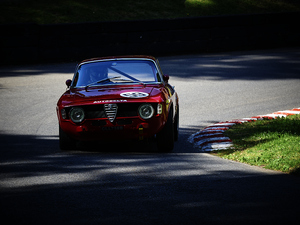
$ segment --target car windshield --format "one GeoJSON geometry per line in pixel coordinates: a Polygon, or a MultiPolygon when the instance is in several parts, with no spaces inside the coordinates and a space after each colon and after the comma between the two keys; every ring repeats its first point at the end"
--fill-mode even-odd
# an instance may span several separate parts
{"type": "Polygon", "coordinates": [[[160,76],[155,65],[152,61],[148,60],[113,60],[109,61],[99,61],[83,64],[79,66],[77,70],[73,80],[72,87],[85,87],[97,85],[118,84],[146,83],[161,82],[160,76]]]}

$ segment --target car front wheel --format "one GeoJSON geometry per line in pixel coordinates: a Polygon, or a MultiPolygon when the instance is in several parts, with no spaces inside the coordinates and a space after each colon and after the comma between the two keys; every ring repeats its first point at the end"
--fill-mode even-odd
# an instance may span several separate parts
{"type": "Polygon", "coordinates": [[[174,146],[174,125],[172,115],[173,115],[172,110],[169,113],[167,122],[163,128],[157,135],[157,147],[160,152],[170,152],[173,150],[174,146]]]}
{"type": "Polygon", "coordinates": [[[174,129],[174,141],[178,141],[179,133],[179,106],[177,106],[177,112],[175,116],[174,129]]]}
{"type": "Polygon", "coordinates": [[[71,150],[76,148],[76,141],[67,136],[67,134],[62,130],[60,126],[59,127],[59,146],[61,150],[71,150]]]}

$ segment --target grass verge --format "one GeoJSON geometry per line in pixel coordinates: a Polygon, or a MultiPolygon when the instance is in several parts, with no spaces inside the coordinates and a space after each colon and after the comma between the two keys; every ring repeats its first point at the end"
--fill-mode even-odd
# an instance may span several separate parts
{"type": "Polygon", "coordinates": [[[300,2],[296,0],[163,0],[165,1],[157,0],[101,0],[10,0],[2,0],[0,3],[0,24],[15,23],[27,23],[50,24],[66,23],[87,22],[109,21],[132,20],[177,18],[195,16],[229,15],[242,14],[300,11],[300,2]]]}
{"type": "Polygon", "coordinates": [[[300,115],[294,115],[284,118],[280,118],[269,120],[265,119],[236,125],[225,132],[225,136],[229,137],[233,142],[235,148],[223,151],[215,151],[213,154],[223,158],[262,167],[268,169],[280,171],[300,176],[300,115]]]}

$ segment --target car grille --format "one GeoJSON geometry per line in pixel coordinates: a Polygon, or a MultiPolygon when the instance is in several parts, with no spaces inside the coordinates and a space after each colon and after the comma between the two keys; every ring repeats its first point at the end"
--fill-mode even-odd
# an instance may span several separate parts
{"type": "Polygon", "coordinates": [[[83,107],[86,115],[86,119],[104,118],[106,118],[105,112],[103,106],[104,105],[95,105],[91,106],[85,106],[83,107]]]}
{"type": "MultiPolygon", "coordinates": [[[[106,125],[106,122],[99,122],[104,120],[101,119],[108,119],[112,122],[117,119],[117,124],[122,125],[131,124],[132,120],[127,118],[137,117],[138,115],[138,110],[139,106],[143,103],[121,103],[119,104],[108,104],[90,105],[80,106],[84,109],[85,113],[86,119],[93,119],[93,125],[96,126],[106,125]],[[95,119],[100,119],[101,120],[95,120],[95,119]]],[[[158,108],[156,103],[151,104],[153,105],[154,109],[158,108]]],[[[66,108],[67,114],[67,116],[71,108],[66,108]]]]}
{"type": "Polygon", "coordinates": [[[133,117],[138,116],[138,108],[140,105],[140,103],[132,103],[128,104],[117,104],[117,110],[112,110],[112,111],[107,108],[105,109],[105,106],[108,107],[109,104],[92,105],[86,106],[83,107],[85,112],[86,116],[87,119],[106,118],[112,117],[115,115],[116,118],[121,117],[133,117]]]}
{"type": "Polygon", "coordinates": [[[110,122],[113,122],[115,120],[117,113],[118,108],[117,104],[104,104],[104,107],[105,113],[110,122]]]}

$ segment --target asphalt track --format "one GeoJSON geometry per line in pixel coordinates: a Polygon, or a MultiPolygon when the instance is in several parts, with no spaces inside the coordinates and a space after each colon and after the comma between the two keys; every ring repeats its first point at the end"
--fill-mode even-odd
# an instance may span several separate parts
{"type": "Polygon", "coordinates": [[[256,223],[263,224],[294,223],[299,221],[300,178],[280,173],[221,159],[201,152],[187,141],[190,136],[209,125],[224,121],[271,113],[282,110],[300,107],[300,49],[276,49],[274,50],[165,57],[159,58],[163,71],[170,75],[170,83],[175,86],[180,98],[180,135],[173,152],[169,154],[159,154],[152,151],[152,147],[137,143],[133,146],[127,143],[101,143],[92,149],[67,152],[61,152],[58,147],[58,129],[55,107],[57,100],[65,89],[65,80],[71,77],[76,63],[13,66],[0,68],[0,150],[0,207],[1,217],[5,224],[251,224],[256,223]]]}

